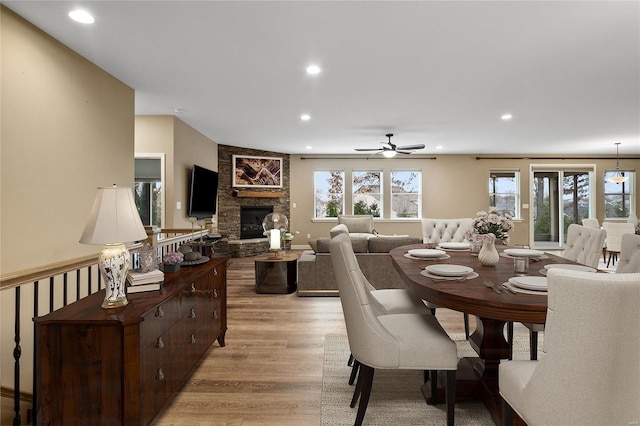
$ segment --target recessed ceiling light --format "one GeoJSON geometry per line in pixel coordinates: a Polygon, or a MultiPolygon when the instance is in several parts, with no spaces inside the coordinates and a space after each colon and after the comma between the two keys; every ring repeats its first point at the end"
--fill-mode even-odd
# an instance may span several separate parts
{"type": "Polygon", "coordinates": [[[507,121],[507,120],[511,120],[513,116],[511,115],[513,114],[508,113],[501,115],[501,119],[507,121]]]}
{"type": "Polygon", "coordinates": [[[77,9],[70,12],[69,12],[68,16],[75,21],[81,23],[86,24],[90,24],[95,22],[95,20],[92,15],[90,15],[87,11],[79,9],[77,9]]]}
{"type": "Polygon", "coordinates": [[[302,114],[300,117],[301,120],[304,121],[309,121],[311,117],[309,114],[302,114]]]}
{"type": "Polygon", "coordinates": [[[320,73],[321,72],[321,68],[317,65],[314,64],[310,65],[306,68],[306,72],[311,75],[316,75],[320,73]]]}
{"type": "Polygon", "coordinates": [[[307,150],[311,150],[312,148],[313,147],[309,145],[307,146],[306,147],[307,150]]]}
{"type": "Polygon", "coordinates": [[[436,147],[437,150],[442,150],[443,148],[443,146],[441,145],[439,145],[437,146],[436,147]]]}

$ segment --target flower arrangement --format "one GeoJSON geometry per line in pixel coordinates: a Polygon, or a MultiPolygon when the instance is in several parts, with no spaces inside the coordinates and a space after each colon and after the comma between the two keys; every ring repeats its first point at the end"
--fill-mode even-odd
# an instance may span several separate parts
{"type": "Polygon", "coordinates": [[[284,233],[283,232],[282,239],[285,240],[292,240],[295,236],[296,235],[300,233],[299,231],[294,231],[293,233],[288,231],[284,233]]]}
{"type": "Polygon", "coordinates": [[[164,263],[170,265],[175,265],[180,263],[184,260],[184,256],[182,253],[173,251],[175,252],[170,252],[164,255],[163,260],[164,263]]]}
{"type": "Polygon", "coordinates": [[[471,228],[467,232],[465,236],[469,239],[472,240],[476,234],[493,234],[497,240],[501,240],[505,243],[508,243],[509,237],[508,232],[514,229],[514,224],[510,215],[506,214],[504,215],[500,214],[497,208],[491,207],[488,212],[483,211],[477,212],[476,217],[473,221],[471,228]]]}

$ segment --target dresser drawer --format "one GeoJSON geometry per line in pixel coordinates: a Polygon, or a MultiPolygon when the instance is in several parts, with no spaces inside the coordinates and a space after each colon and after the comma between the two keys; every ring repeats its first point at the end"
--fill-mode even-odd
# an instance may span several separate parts
{"type": "Polygon", "coordinates": [[[169,299],[154,309],[149,311],[143,316],[143,320],[140,326],[140,334],[141,338],[140,347],[144,349],[160,336],[180,319],[180,300],[176,297],[169,299]]]}

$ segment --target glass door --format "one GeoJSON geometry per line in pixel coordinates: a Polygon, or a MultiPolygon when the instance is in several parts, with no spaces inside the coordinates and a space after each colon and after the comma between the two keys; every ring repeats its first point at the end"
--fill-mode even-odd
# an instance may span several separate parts
{"type": "Polygon", "coordinates": [[[532,202],[533,206],[532,212],[533,226],[533,246],[541,248],[560,248],[565,244],[568,226],[573,223],[582,224],[582,219],[590,217],[592,194],[592,171],[578,170],[541,170],[533,172],[532,202]]]}

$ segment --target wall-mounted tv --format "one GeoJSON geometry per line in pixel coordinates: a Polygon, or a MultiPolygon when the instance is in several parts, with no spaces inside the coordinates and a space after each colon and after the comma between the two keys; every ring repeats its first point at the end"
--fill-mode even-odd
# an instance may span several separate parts
{"type": "Polygon", "coordinates": [[[218,173],[200,166],[194,165],[191,174],[189,208],[189,217],[195,217],[199,219],[209,218],[216,213],[217,203],[218,177],[218,173]]]}

